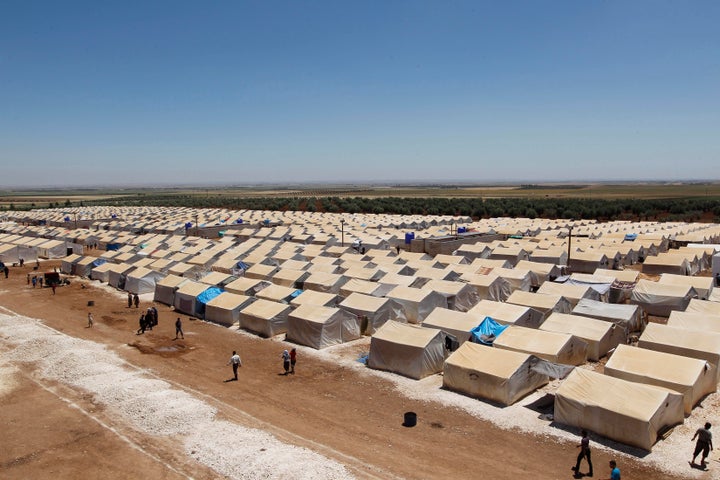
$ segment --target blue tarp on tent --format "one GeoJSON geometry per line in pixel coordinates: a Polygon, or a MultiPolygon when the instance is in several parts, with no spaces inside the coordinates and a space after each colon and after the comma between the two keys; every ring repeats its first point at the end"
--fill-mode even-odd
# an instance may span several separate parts
{"type": "Polygon", "coordinates": [[[299,296],[299,295],[303,293],[303,290],[299,289],[297,289],[289,296],[294,299],[295,298],[299,296]]]}
{"type": "Polygon", "coordinates": [[[476,327],[471,330],[471,337],[473,342],[491,346],[493,342],[509,325],[502,325],[490,317],[485,317],[485,319],[476,327]]]}
{"type": "Polygon", "coordinates": [[[118,243],[114,243],[110,244],[110,243],[106,245],[106,250],[109,251],[116,251],[120,249],[122,245],[118,243]]]}
{"type": "Polygon", "coordinates": [[[103,259],[99,258],[92,262],[93,267],[97,267],[107,262],[105,259],[103,259]]]}
{"type": "Polygon", "coordinates": [[[220,288],[216,287],[210,287],[204,291],[197,296],[197,301],[203,305],[207,304],[210,301],[220,295],[224,291],[220,288]]]}

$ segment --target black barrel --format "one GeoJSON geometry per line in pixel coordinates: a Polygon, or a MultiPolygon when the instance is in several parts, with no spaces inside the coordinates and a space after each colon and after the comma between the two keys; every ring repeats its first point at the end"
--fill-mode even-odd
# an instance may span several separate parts
{"type": "Polygon", "coordinates": [[[417,414],[414,412],[405,412],[404,417],[404,421],[403,426],[408,427],[414,427],[417,423],[417,414]]]}

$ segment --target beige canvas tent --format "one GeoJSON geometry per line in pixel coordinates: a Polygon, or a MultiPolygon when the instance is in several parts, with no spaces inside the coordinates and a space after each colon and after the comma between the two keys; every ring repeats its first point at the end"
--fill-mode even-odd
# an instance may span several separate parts
{"type": "Polygon", "coordinates": [[[368,335],[372,335],[383,325],[389,320],[398,321],[404,323],[406,322],[401,305],[389,298],[381,298],[359,293],[353,293],[340,303],[338,307],[355,315],[361,319],[361,333],[368,335]]]}
{"type": "Polygon", "coordinates": [[[474,306],[481,300],[475,288],[463,282],[440,280],[431,280],[424,284],[424,287],[439,293],[446,298],[448,309],[466,312],[474,306]]]}
{"type": "Polygon", "coordinates": [[[288,326],[287,339],[292,342],[318,349],[340,344],[354,340],[361,337],[361,323],[357,316],[338,308],[307,304],[299,306],[288,315],[288,326]]]}
{"type": "Polygon", "coordinates": [[[548,376],[534,371],[532,367],[534,357],[530,354],[498,349],[467,342],[449,356],[444,364],[443,373],[443,387],[474,397],[496,402],[506,406],[510,405],[549,382],[548,376]]]}
{"type": "Polygon", "coordinates": [[[587,285],[578,285],[567,282],[567,283],[546,282],[541,285],[537,291],[538,294],[554,295],[558,295],[566,299],[570,302],[572,309],[582,299],[600,300],[600,296],[599,293],[587,285]]]}
{"type": "Polygon", "coordinates": [[[487,275],[475,274],[463,274],[460,280],[466,282],[475,289],[479,296],[480,300],[490,300],[503,302],[508,298],[512,291],[510,283],[506,280],[496,275],[491,274],[487,275]]]}
{"type": "Polygon", "coordinates": [[[240,311],[254,301],[255,299],[247,296],[235,294],[227,292],[224,292],[212,299],[206,304],[205,313],[205,320],[223,325],[229,327],[240,321],[240,311]]]}
{"type": "Polygon", "coordinates": [[[181,285],[189,280],[185,278],[169,274],[155,284],[154,301],[162,303],[166,305],[174,305],[174,300],[175,292],[181,285]]]}
{"type": "Polygon", "coordinates": [[[712,314],[693,312],[684,312],[672,311],[666,325],[687,330],[708,331],[706,332],[720,333],[720,314],[712,314]]]}
{"type": "Polygon", "coordinates": [[[338,300],[338,294],[309,290],[303,290],[300,294],[294,297],[289,303],[294,307],[307,304],[312,305],[318,305],[330,307],[334,307],[337,306],[338,300]]]}
{"type": "Polygon", "coordinates": [[[340,293],[340,287],[350,279],[340,274],[321,272],[313,272],[304,282],[304,288],[307,290],[313,290],[321,292],[332,293],[336,295],[340,293]]]}
{"type": "Polygon", "coordinates": [[[714,280],[712,277],[703,277],[679,275],[667,273],[664,273],[660,275],[659,283],[684,287],[693,287],[697,293],[700,300],[707,300],[713,290],[714,280]]]}
{"type": "Polygon", "coordinates": [[[710,362],[717,369],[720,362],[720,334],[716,333],[683,329],[654,323],[649,323],[639,339],[638,346],[642,348],[700,359],[710,362]]]}
{"type": "Polygon", "coordinates": [[[683,395],[684,414],[691,414],[693,407],[706,395],[716,391],[717,387],[715,367],[706,361],[693,358],[624,345],[619,345],[608,361],[604,368],[604,374],[629,381],[671,389],[683,395]],[[662,368],[657,367],[662,364],[662,368]]]}
{"type": "Polygon", "coordinates": [[[640,308],[636,305],[622,304],[611,304],[603,302],[586,299],[581,299],[572,311],[573,314],[580,315],[618,324],[625,328],[628,333],[635,332],[640,332],[644,327],[644,323],[642,317],[640,308]]]}
{"type": "Polygon", "coordinates": [[[288,314],[292,309],[289,305],[262,299],[259,299],[240,310],[238,318],[240,327],[244,329],[258,334],[267,338],[287,332],[288,326],[288,314]]]}
{"type": "Polygon", "coordinates": [[[671,311],[674,310],[684,311],[692,298],[697,298],[697,292],[691,286],[682,286],[663,284],[643,279],[638,281],[633,290],[630,298],[630,302],[639,306],[649,315],[665,317],[669,317],[671,311]]]}
{"type": "Polygon", "coordinates": [[[684,418],[682,395],[667,389],[633,382],[596,373],[588,370],[577,368],[562,382],[555,395],[554,421],[573,427],[585,429],[615,441],[650,451],[658,438],[658,433],[669,427],[682,423],[684,418]]]}
{"type": "MultiPolygon", "coordinates": [[[[720,303],[713,301],[707,301],[696,299],[691,299],[685,311],[687,312],[706,313],[714,315],[720,314],[720,303]]],[[[714,289],[714,292],[718,291],[719,289],[714,289]]]]}
{"type": "Polygon", "coordinates": [[[581,339],[588,345],[587,352],[587,360],[597,361],[620,344],[626,342],[627,337],[626,330],[622,327],[615,324],[596,319],[570,314],[552,313],[539,328],[546,331],[570,334],[581,339]]]}
{"type": "Polygon", "coordinates": [[[514,291],[507,300],[508,303],[529,307],[540,312],[546,319],[552,312],[566,313],[570,313],[571,309],[571,303],[566,299],[559,295],[534,293],[522,291],[514,291]]]}
{"type": "Polygon", "coordinates": [[[487,315],[502,324],[522,326],[530,328],[538,328],[540,324],[544,321],[544,317],[542,313],[529,307],[507,303],[488,300],[482,300],[468,312],[484,319],[487,315]]]}
{"type": "Polygon", "coordinates": [[[444,335],[440,330],[411,325],[392,321],[388,321],[372,336],[367,366],[374,369],[390,371],[415,379],[420,379],[442,371],[445,357],[444,335]]]}
{"type": "Polygon", "coordinates": [[[446,334],[453,336],[458,342],[461,345],[470,338],[470,331],[481,323],[485,317],[480,317],[472,313],[455,311],[442,308],[435,308],[422,323],[423,328],[424,327],[442,330],[446,334]]]}
{"type": "Polygon", "coordinates": [[[494,340],[493,347],[532,354],[536,356],[554,363],[559,363],[569,365],[580,365],[586,362],[587,356],[587,343],[570,334],[545,331],[516,326],[509,326],[494,340]]]}
{"type": "Polygon", "coordinates": [[[394,288],[386,294],[386,297],[394,300],[401,305],[405,317],[409,323],[421,323],[434,308],[439,307],[447,308],[447,301],[444,296],[430,289],[424,288],[417,288],[407,287],[399,285],[394,288]]]}

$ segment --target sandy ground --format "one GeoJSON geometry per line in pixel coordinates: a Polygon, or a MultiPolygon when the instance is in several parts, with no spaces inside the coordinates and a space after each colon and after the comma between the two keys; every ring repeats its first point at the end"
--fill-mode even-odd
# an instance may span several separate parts
{"type": "MultiPolygon", "coordinates": [[[[356,359],[370,348],[367,339],[321,351],[299,347],[296,375],[282,376],[281,351],[289,346],[281,338],[263,339],[233,328],[229,329],[183,316],[185,340],[174,340],[174,311],[159,303],[160,325],[142,335],[136,335],[138,314],[153,303],[150,295],[141,296],[141,309],[127,308],[125,295],[96,282],[72,279],[70,284],[53,291],[27,286],[26,275],[33,267],[11,268],[10,279],[0,279],[0,425],[5,438],[0,453],[0,479],[52,478],[242,478],[299,478],[438,479],[442,478],[553,479],[573,478],[572,466],[577,452],[578,432],[547,421],[543,397],[557,387],[557,382],[506,409],[441,389],[440,375],[417,381],[368,369],[356,359]],[[227,362],[233,350],[238,350],[243,360],[239,381],[228,381],[233,374],[227,362]],[[417,412],[418,424],[411,428],[403,426],[404,412],[417,412]],[[96,325],[86,329],[88,310],[93,312],[96,325]]],[[[608,460],[616,458],[626,479],[720,478],[720,463],[715,455],[708,472],[689,468],[693,431],[705,421],[717,419],[720,401],[714,393],[649,454],[592,436],[595,478],[609,477],[608,460]]],[[[59,266],[59,262],[45,262],[40,270],[59,266]]]]}

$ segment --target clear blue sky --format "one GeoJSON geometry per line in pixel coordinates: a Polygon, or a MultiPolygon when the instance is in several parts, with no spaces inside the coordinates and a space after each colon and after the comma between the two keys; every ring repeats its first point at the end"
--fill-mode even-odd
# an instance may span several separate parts
{"type": "Polygon", "coordinates": [[[241,184],[263,182],[465,181],[469,182],[658,179],[719,179],[720,158],[720,1],[613,0],[525,1],[238,1],[59,1],[5,0],[0,3],[0,187],[153,184],[241,184]]]}

